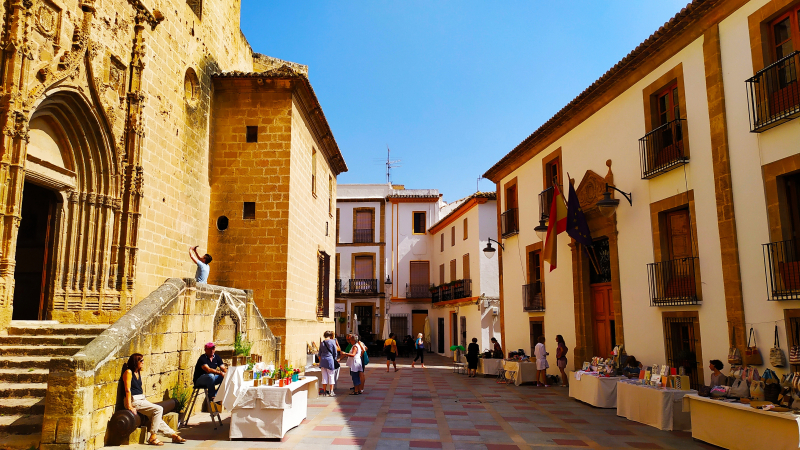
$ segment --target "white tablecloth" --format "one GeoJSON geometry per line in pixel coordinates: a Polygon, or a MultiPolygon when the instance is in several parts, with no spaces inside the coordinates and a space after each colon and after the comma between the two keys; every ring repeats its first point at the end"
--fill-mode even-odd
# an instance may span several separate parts
{"type": "Polygon", "coordinates": [[[489,359],[479,358],[478,368],[478,372],[484,375],[488,375],[495,376],[503,365],[504,359],[489,359]]]}
{"type": "Polygon", "coordinates": [[[678,431],[690,431],[692,427],[692,421],[688,412],[683,412],[681,404],[683,397],[688,394],[697,394],[696,390],[682,390],[650,387],[621,382],[617,386],[617,415],[633,421],[653,426],[661,430],[678,431]]]}
{"type": "Polygon", "coordinates": [[[710,444],[729,449],[755,449],[759,448],[782,449],[793,449],[800,448],[800,418],[790,412],[780,413],[760,410],[741,403],[729,403],[693,395],[685,395],[683,399],[683,410],[690,412],[692,424],[692,437],[710,444]]]}
{"type": "Polygon", "coordinates": [[[230,439],[245,438],[282,438],[288,430],[299,425],[307,415],[307,405],[309,390],[317,390],[317,377],[307,377],[284,387],[267,386],[251,387],[243,390],[235,406],[231,411],[230,431],[229,435],[230,439]]]}
{"type": "Polygon", "coordinates": [[[518,386],[523,383],[536,381],[536,364],[529,362],[508,361],[504,360],[503,365],[504,370],[516,372],[514,376],[514,384],[518,386]]]}
{"type": "Polygon", "coordinates": [[[247,388],[253,386],[253,380],[243,381],[243,373],[247,366],[236,366],[231,368],[226,374],[215,397],[215,401],[220,401],[223,407],[227,410],[233,409],[239,394],[247,388]]]}
{"type": "Polygon", "coordinates": [[[622,378],[618,377],[601,377],[584,374],[581,374],[580,380],[576,379],[575,372],[570,371],[569,374],[569,396],[578,400],[599,408],[617,408],[617,382],[622,378]]]}

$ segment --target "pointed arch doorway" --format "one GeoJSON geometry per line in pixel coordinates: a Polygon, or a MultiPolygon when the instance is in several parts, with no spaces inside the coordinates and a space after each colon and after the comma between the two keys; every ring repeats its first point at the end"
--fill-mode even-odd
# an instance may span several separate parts
{"type": "Polygon", "coordinates": [[[53,191],[29,182],[24,182],[23,199],[16,248],[15,284],[12,320],[44,320],[50,318],[48,313],[50,300],[49,289],[53,279],[53,251],[54,235],[56,227],[55,218],[61,202],[58,195],[53,191]]]}

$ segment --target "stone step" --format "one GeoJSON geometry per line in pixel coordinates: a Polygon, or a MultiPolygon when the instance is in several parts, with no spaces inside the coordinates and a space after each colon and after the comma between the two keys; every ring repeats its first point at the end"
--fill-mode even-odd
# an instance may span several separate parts
{"type": "Polygon", "coordinates": [[[49,371],[48,369],[34,368],[16,368],[12,369],[4,368],[0,368],[0,382],[17,383],[46,383],[49,371]]]}
{"type": "Polygon", "coordinates": [[[54,346],[78,346],[83,347],[93,340],[97,336],[85,335],[10,335],[0,337],[0,346],[6,345],[41,346],[45,345],[54,346]]]}
{"type": "Polygon", "coordinates": [[[37,432],[41,432],[43,420],[43,415],[10,415],[8,416],[0,416],[0,433],[15,434],[32,434],[37,432]]]}
{"type": "Polygon", "coordinates": [[[22,346],[2,345],[0,348],[0,357],[15,356],[71,356],[78,352],[84,346],[22,346]]]}
{"type": "Polygon", "coordinates": [[[51,357],[47,356],[4,356],[0,360],[0,369],[28,369],[32,368],[39,369],[48,369],[51,357]]]}
{"type": "Polygon", "coordinates": [[[4,398],[8,399],[13,398],[42,398],[46,396],[47,383],[0,383],[0,398],[4,398]]]}
{"type": "Polygon", "coordinates": [[[18,435],[19,434],[9,435],[4,433],[0,433],[0,442],[2,442],[2,450],[23,450],[38,449],[41,438],[41,432],[36,432],[38,433],[18,435]]]}
{"type": "Polygon", "coordinates": [[[102,333],[110,325],[91,325],[69,324],[52,324],[48,322],[41,324],[31,321],[11,321],[7,330],[7,335],[91,335],[96,336],[102,333]]]}
{"type": "Polygon", "coordinates": [[[0,416],[9,415],[34,415],[43,414],[45,403],[44,398],[0,398],[0,416]]]}

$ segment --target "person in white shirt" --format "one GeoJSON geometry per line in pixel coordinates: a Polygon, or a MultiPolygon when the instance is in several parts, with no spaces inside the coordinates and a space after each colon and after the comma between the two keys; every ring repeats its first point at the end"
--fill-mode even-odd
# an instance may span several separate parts
{"type": "Polygon", "coordinates": [[[545,349],[545,336],[540,336],[534,350],[534,355],[536,358],[536,385],[539,386],[550,387],[547,385],[546,370],[549,366],[546,358],[548,354],[545,349]]]}

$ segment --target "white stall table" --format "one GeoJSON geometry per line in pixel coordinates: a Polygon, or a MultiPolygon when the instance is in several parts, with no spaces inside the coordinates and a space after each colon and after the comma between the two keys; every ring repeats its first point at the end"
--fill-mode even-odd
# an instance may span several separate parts
{"type": "Polygon", "coordinates": [[[603,377],[587,374],[582,371],[577,372],[569,371],[569,396],[583,402],[599,408],[617,408],[617,382],[622,378],[618,377],[603,377]]]}
{"type": "Polygon", "coordinates": [[[652,426],[661,430],[676,431],[689,431],[693,428],[690,413],[683,411],[681,402],[684,396],[692,394],[697,394],[697,390],[682,390],[667,388],[661,388],[645,386],[620,381],[617,386],[617,415],[633,421],[652,426]]]}
{"type": "Polygon", "coordinates": [[[524,362],[503,360],[503,367],[505,371],[515,371],[514,380],[514,384],[518,386],[523,383],[536,381],[536,366],[535,362],[524,362]]]}
{"type": "Polygon", "coordinates": [[[307,416],[307,403],[310,391],[316,393],[317,385],[317,377],[310,376],[283,387],[268,386],[248,387],[238,396],[235,406],[231,410],[231,417],[229,439],[245,438],[282,438],[288,430],[301,424],[307,416]]]}
{"type": "Polygon", "coordinates": [[[800,448],[800,417],[790,412],[773,412],[756,409],[742,403],[731,403],[693,395],[685,395],[683,399],[683,411],[690,411],[692,424],[692,437],[713,445],[730,449],[752,449],[759,448],[782,449],[793,449],[800,448]]]}
{"type": "Polygon", "coordinates": [[[253,386],[253,380],[244,381],[242,376],[247,366],[235,366],[230,368],[223,379],[215,397],[215,401],[221,402],[222,406],[227,410],[231,410],[235,404],[237,396],[242,390],[253,386]]]}
{"type": "Polygon", "coordinates": [[[503,365],[504,359],[491,359],[479,358],[478,367],[478,373],[485,375],[496,376],[498,372],[503,365]]]}

